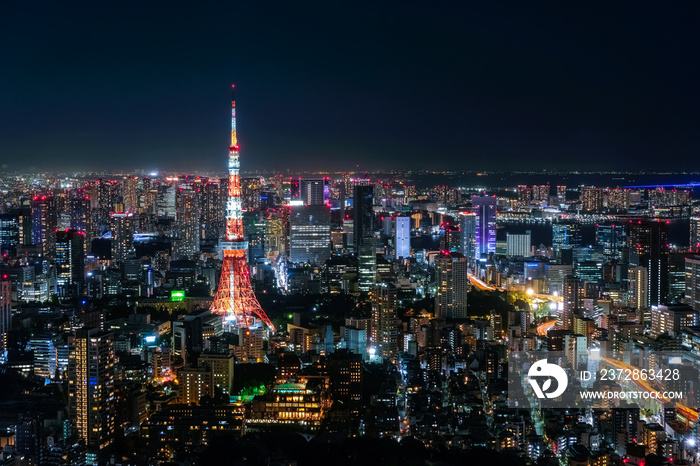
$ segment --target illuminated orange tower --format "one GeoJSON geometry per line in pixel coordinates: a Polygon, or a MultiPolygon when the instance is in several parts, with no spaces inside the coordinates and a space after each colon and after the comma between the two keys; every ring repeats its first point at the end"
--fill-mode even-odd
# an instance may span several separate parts
{"type": "Polygon", "coordinates": [[[253,291],[250,281],[246,257],[248,245],[244,239],[241,201],[239,147],[236,134],[236,114],[235,97],[232,101],[231,142],[228,161],[229,177],[228,192],[226,208],[226,231],[224,241],[220,242],[223,252],[223,261],[220,282],[211,310],[215,313],[223,315],[237,326],[246,328],[254,325],[256,319],[262,320],[273,332],[275,328],[260,305],[253,291]]]}

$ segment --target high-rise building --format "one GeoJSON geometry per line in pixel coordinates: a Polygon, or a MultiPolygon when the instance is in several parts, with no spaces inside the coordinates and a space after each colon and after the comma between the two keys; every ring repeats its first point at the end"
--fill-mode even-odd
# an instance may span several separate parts
{"type": "Polygon", "coordinates": [[[112,251],[112,261],[124,261],[128,256],[134,252],[133,234],[135,233],[135,218],[133,212],[116,212],[111,213],[112,251]]]}
{"type": "Polygon", "coordinates": [[[595,187],[581,187],[581,194],[580,198],[582,203],[582,210],[586,212],[591,212],[600,211],[603,207],[603,189],[595,187]]]}
{"type": "Polygon", "coordinates": [[[562,329],[567,330],[571,330],[573,326],[573,315],[575,310],[579,308],[583,293],[583,284],[580,278],[572,276],[568,276],[564,279],[563,286],[563,305],[559,313],[557,321],[557,326],[562,329]]]}
{"type": "Polygon", "coordinates": [[[402,258],[406,259],[410,257],[410,252],[411,248],[410,244],[411,234],[411,217],[395,217],[395,258],[402,258]]]}
{"type": "Polygon", "coordinates": [[[628,271],[628,304],[630,308],[643,310],[648,309],[649,303],[648,293],[649,289],[648,282],[648,271],[646,267],[640,266],[630,267],[628,271]]]}
{"type": "Polygon", "coordinates": [[[649,289],[648,296],[649,302],[647,307],[663,304],[667,302],[669,275],[669,259],[668,226],[667,222],[661,221],[640,220],[631,222],[629,232],[630,266],[642,266],[647,268],[649,289]]]}
{"type": "Polygon", "coordinates": [[[700,215],[695,217],[691,217],[690,222],[690,252],[700,252],[700,215]]]}
{"type": "Polygon", "coordinates": [[[369,186],[358,185],[354,187],[354,213],[353,236],[355,245],[355,249],[358,256],[358,283],[360,291],[368,292],[376,281],[376,245],[374,233],[374,213],[373,209],[374,199],[374,186],[369,186]]]}
{"type": "Polygon", "coordinates": [[[557,204],[562,205],[566,204],[566,197],[567,187],[564,185],[558,185],[557,187],[557,191],[556,195],[557,199],[557,204]]]}
{"type": "Polygon", "coordinates": [[[307,205],[323,205],[328,203],[328,191],[327,180],[324,178],[301,178],[300,183],[300,200],[307,205]]]}
{"type": "Polygon", "coordinates": [[[91,233],[91,224],[92,216],[91,212],[90,195],[83,189],[75,189],[70,192],[69,202],[70,218],[70,228],[87,233],[91,233]]]}
{"type": "Polygon", "coordinates": [[[289,220],[290,232],[290,245],[289,258],[291,262],[302,263],[323,264],[330,257],[331,247],[330,209],[326,204],[314,204],[310,205],[295,205],[291,207],[289,220]]]}
{"type": "Polygon", "coordinates": [[[475,245],[475,254],[478,259],[491,253],[495,253],[496,247],[496,208],[497,200],[495,196],[473,196],[472,200],[472,204],[477,217],[476,222],[475,245]]]}
{"type": "Polygon", "coordinates": [[[685,262],[685,303],[694,309],[700,311],[700,256],[696,256],[694,257],[686,257],[685,262]]]}
{"type": "Polygon", "coordinates": [[[532,255],[531,250],[531,232],[527,230],[526,234],[516,234],[506,233],[506,255],[512,257],[529,257],[532,255]]]}
{"type": "Polygon", "coordinates": [[[610,225],[596,225],[596,242],[598,245],[603,247],[603,252],[606,257],[614,259],[622,259],[624,250],[627,246],[627,233],[625,225],[615,224],[610,225]]]}
{"type": "Polygon", "coordinates": [[[461,252],[469,261],[473,261],[475,259],[476,243],[476,237],[477,215],[473,212],[460,212],[460,230],[461,252]]]}
{"type": "Polygon", "coordinates": [[[581,246],[581,234],[579,225],[575,223],[552,223],[552,235],[553,237],[552,241],[554,250],[559,250],[567,248],[572,248],[581,246]]]}
{"type": "Polygon", "coordinates": [[[262,178],[260,177],[241,177],[241,197],[242,209],[249,211],[256,210],[261,207],[261,195],[263,187],[262,178]]]}
{"type": "Polygon", "coordinates": [[[398,303],[396,286],[392,284],[382,283],[373,286],[371,299],[372,309],[371,346],[370,355],[374,352],[377,357],[392,359],[396,357],[398,350],[398,316],[397,311],[398,303]]]}
{"type": "Polygon", "coordinates": [[[622,188],[608,189],[606,194],[607,205],[608,209],[616,210],[621,211],[627,210],[629,206],[630,202],[630,190],[622,188]]]}
{"type": "Polygon", "coordinates": [[[0,215],[0,255],[7,255],[11,257],[16,255],[19,247],[32,244],[31,218],[31,212],[27,209],[14,209],[0,215]]]}
{"type": "Polygon", "coordinates": [[[176,201],[177,205],[176,214],[176,228],[177,236],[176,249],[178,258],[193,258],[199,253],[200,249],[201,230],[200,229],[200,214],[201,198],[199,190],[190,184],[183,184],[177,191],[176,201]]]}
{"type": "Polygon", "coordinates": [[[41,253],[45,256],[53,257],[55,243],[55,233],[58,223],[58,212],[57,201],[54,197],[42,195],[40,196],[35,196],[31,203],[32,215],[32,243],[40,247],[41,253]]]}
{"type": "Polygon", "coordinates": [[[6,360],[6,353],[8,346],[8,334],[11,329],[11,284],[10,277],[4,274],[0,274],[0,363],[5,362],[6,360]]]}
{"type": "Polygon", "coordinates": [[[84,440],[89,450],[96,452],[105,448],[113,443],[115,427],[115,408],[116,404],[114,370],[115,358],[113,335],[95,329],[91,330],[79,329],[69,340],[69,396],[71,420],[78,433],[79,438],[84,440]]]}
{"type": "Polygon", "coordinates": [[[219,239],[220,235],[220,231],[223,226],[224,210],[226,196],[221,187],[219,182],[210,181],[204,184],[202,188],[202,209],[201,214],[202,238],[208,241],[214,241],[219,239]]]}
{"type": "Polygon", "coordinates": [[[541,205],[545,205],[549,202],[550,185],[534,185],[532,188],[532,199],[534,204],[541,205]]]}
{"type": "Polygon", "coordinates": [[[138,177],[132,176],[126,176],[123,180],[122,184],[123,200],[124,208],[126,211],[130,211],[139,212],[139,204],[138,189],[139,181],[138,177]]]}
{"type": "Polygon", "coordinates": [[[436,259],[436,281],[435,314],[437,318],[467,318],[467,296],[469,279],[467,275],[468,269],[467,259],[460,253],[441,253],[436,259]]]}
{"type": "Polygon", "coordinates": [[[74,230],[57,231],[56,236],[56,287],[59,298],[69,301],[77,301],[82,294],[84,282],[85,240],[85,232],[74,230]]]}
{"type": "Polygon", "coordinates": [[[519,207],[529,206],[531,202],[532,198],[531,192],[530,188],[526,185],[518,185],[517,190],[518,200],[517,198],[517,203],[519,207]]]}

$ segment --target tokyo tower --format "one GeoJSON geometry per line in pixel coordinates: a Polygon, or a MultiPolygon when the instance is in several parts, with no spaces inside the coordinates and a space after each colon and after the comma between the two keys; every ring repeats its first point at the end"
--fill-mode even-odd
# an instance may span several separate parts
{"type": "Polygon", "coordinates": [[[257,300],[252,288],[246,259],[248,244],[244,239],[242,216],[241,193],[239,170],[240,166],[239,155],[239,148],[236,132],[235,96],[232,101],[231,138],[228,160],[229,178],[226,211],[226,231],[224,241],[220,242],[223,252],[223,261],[219,286],[214,300],[211,307],[212,312],[223,315],[228,319],[233,320],[236,326],[247,328],[254,325],[256,318],[264,323],[274,332],[275,328],[257,300]]]}

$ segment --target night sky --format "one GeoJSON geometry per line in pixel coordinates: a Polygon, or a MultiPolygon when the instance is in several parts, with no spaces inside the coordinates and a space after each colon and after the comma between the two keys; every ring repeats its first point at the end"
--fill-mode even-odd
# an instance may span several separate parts
{"type": "Polygon", "coordinates": [[[230,84],[236,83],[239,137],[244,171],[263,169],[381,169],[490,170],[595,169],[700,170],[700,4],[696,2],[416,2],[344,2],[331,0],[315,2],[79,2],[4,2],[0,11],[0,164],[7,170],[100,169],[225,170],[229,134],[230,84]]]}

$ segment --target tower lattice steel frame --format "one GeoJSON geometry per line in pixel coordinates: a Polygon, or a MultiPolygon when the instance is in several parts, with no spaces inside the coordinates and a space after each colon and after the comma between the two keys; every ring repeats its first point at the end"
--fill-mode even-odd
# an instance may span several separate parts
{"type": "Polygon", "coordinates": [[[253,325],[256,318],[262,321],[274,332],[275,328],[259,303],[253,291],[250,280],[246,256],[248,245],[244,238],[242,218],[241,192],[239,171],[240,167],[239,150],[236,133],[235,95],[232,101],[231,142],[228,159],[229,179],[226,209],[226,226],[225,241],[220,242],[223,252],[223,261],[220,281],[216,295],[211,307],[212,312],[234,318],[237,327],[249,327],[253,325]]]}

